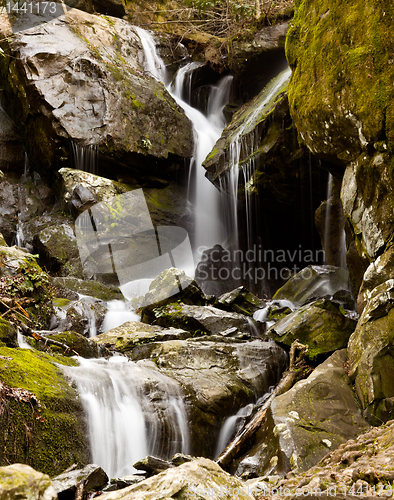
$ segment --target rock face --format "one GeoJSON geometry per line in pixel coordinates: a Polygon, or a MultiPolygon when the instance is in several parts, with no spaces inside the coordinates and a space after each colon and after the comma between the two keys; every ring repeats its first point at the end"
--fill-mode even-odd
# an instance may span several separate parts
{"type": "Polygon", "coordinates": [[[190,157],[192,152],[192,132],[190,123],[181,110],[159,82],[144,74],[140,40],[133,27],[123,20],[95,16],[75,9],[47,24],[44,31],[41,27],[32,28],[28,35],[23,31],[14,36],[8,47],[13,57],[2,62],[2,72],[6,97],[11,101],[13,117],[26,125],[25,134],[31,161],[43,168],[53,168],[60,157],[70,157],[69,140],[75,141],[75,161],[83,161],[83,157],[95,152],[92,148],[98,149],[104,162],[118,161],[136,171],[142,165],[154,165],[153,157],[161,159],[190,157]]]}
{"type": "Polygon", "coordinates": [[[3,404],[9,409],[0,416],[0,463],[15,462],[25,463],[51,475],[58,474],[75,463],[85,464],[88,460],[88,446],[86,442],[85,423],[76,390],[70,387],[61,370],[55,363],[72,363],[74,362],[61,356],[52,357],[47,354],[26,349],[11,349],[1,346],[0,351],[1,358],[0,379],[11,389],[6,391],[3,384],[2,393],[3,404]]]}
{"type": "Polygon", "coordinates": [[[384,250],[391,237],[394,222],[393,203],[394,198],[391,163],[394,132],[394,120],[393,89],[388,83],[393,79],[393,68],[388,59],[392,44],[390,33],[394,13],[393,6],[383,9],[376,9],[373,2],[366,3],[355,0],[348,3],[348,15],[344,16],[340,4],[332,0],[319,1],[296,1],[296,15],[288,34],[286,48],[288,60],[293,72],[288,91],[290,111],[300,136],[312,153],[329,160],[333,167],[346,169],[343,179],[341,197],[345,214],[351,225],[359,255],[371,261],[375,260],[384,250]]]}
{"type": "Polygon", "coordinates": [[[149,498],[153,500],[165,499],[191,500],[195,499],[197,495],[200,500],[216,500],[239,499],[252,500],[254,497],[249,493],[240,480],[223,471],[217,464],[205,458],[198,458],[177,467],[168,469],[161,473],[134,485],[116,492],[107,493],[102,495],[102,500],[120,500],[132,498],[136,500],[145,500],[149,498]]]}
{"type": "Polygon", "coordinates": [[[394,281],[391,279],[378,286],[373,290],[360,318],[356,329],[350,338],[348,347],[351,377],[355,379],[355,386],[367,418],[374,424],[391,419],[394,414],[394,393],[392,381],[394,376],[394,355],[393,351],[394,341],[393,335],[394,301],[394,281]]]}
{"type": "Polygon", "coordinates": [[[305,380],[297,382],[292,389],[275,399],[268,413],[268,417],[256,436],[256,444],[238,464],[237,474],[256,477],[262,475],[278,474],[283,475],[291,470],[304,471],[314,465],[330,451],[336,449],[340,444],[366,430],[369,426],[363,419],[352,389],[350,380],[345,371],[346,349],[335,353],[322,364],[305,380]]]}
{"type": "Polygon", "coordinates": [[[267,331],[267,335],[274,340],[289,346],[296,340],[308,346],[306,357],[311,360],[315,360],[318,356],[331,353],[339,349],[346,347],[350,336],[356,328],[357,322],[353,319],[345,315],[345,312],[338,303],[327,300],[319,300],[304,306],[280,320],[267,331]]]}
{"type": "Polygon", "coordinates": [[[7,346],[8,347],[17,347],[18,343],[17,342],[17,331],[14,325],[7,321],[2,318],[0,320],[0,342],[7,346]]]}
{"type": "Polygon", "coordinates": [[[53,480],[53,485],[60,499],[64,498],[68,498],[76,494],[78,483],[84,480],[85,484],[84,490],[87,492],[101,491],[108,481],[108,476],[102,468],[96,465],[90,464],[83,469],[75,470],[56,476],[53,480]]]}
{"type": "Polygon", "coordinates": [[[5,467],[0,467],[0,494],[1,498],[8,499],[17,498],[21,500],[29,500],[34,498],[36,500],[57,500],[57,493],[49,477],[35,470],[27,465],[21,464],[15,464],[5,467]]]}

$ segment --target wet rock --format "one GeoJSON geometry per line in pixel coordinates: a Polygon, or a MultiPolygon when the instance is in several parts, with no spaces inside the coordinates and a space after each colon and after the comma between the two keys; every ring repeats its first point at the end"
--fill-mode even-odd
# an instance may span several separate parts
{"type": "Polygon", "coordinates": [[[177,339],[181,340],[189,338],[191,333],[181,329],[171,328],[165,329],[156,325],[150,325],[134,321],[128,321],[121,326],[114,328],[91,339],[94,342],[101,346],[123,353],[133,350],[135,347],[150,343],[177,339]]]}
{"type": "Polygon", "coordinates": [[[50,479],[47,475],[37,471],[27,465],[17,463],[6,467],[0,467],[0,498],[9,499],[17,498],[21,500],[30,500],[34,498],[36,500],[57,500],[57,493],[50,479]]]}
{"type": "Polygon", "coordinates": [[[107,309],[106,305],[100,300],[90,296],[82,297],[75,301],[70,301],[67,299],[56,299],[53,301],[54,309],[54,314],[51,319],[50,324],[50,330],[61,332],[68,331],[74,331],[86,337],[95,336],[101,329],[107,309]]]}
{"type": "Polygon", "coordinates": [[[394,376],[394,339],[393,335],[394,303],[394,280],[389,280],[375,288],[372,292],[360,318],[356,329],[350,338],[348,346],[350,370],[350,375],[355,381],[355,386],[367,419],[375,425],[393,418],[394,414],[394,393],[392,381],[394,376]]]}
{"type": "Polygon", "coordinates": [[[304,306],[275,323],[267,332],[268,336],[275,341],[283,343],[289,346],[296,340],[308,346],[306,357],[311,360],[315,360],[318,356],[329,354],[339,349],[346,347],[350,336],[356,328],[357,321],[347,316],[345,310],[342,309],[339,304],[328,300],[319,300],[304,306]]]}
{"type": "Polygon", "coordinates": [[[284,475],[291,470],[298,472],[306,470],[319,462],[329,451],[333,451],[342,443],[355,437],[370,427],[363,419],[344,366],[347,358],[346,349],[336,352],[322,364],[318,366],[308,378],[297,383],[283,395],[276,397],[268,412],[267,419],[257,434],[254,447],[236,464],[236,474],[253,477],[275,474],[284,475]]]}
{"type": "Polygon", "coordinates": [[[142,321],[149,323],[154,323],[164,327],[169,327],[180,328],[194,333],[207,334],[218,334],[232,328],[236,327],[239,333],[244,334],[248,334],[253,336],[259,333],[259,325],[252,319],[238,313],[229,312],[209,306],[194,306],[181,303],[177,304],[170,304],[165,306],[153,308],[149,310],[143,310],[142,321]]]}
{"type": "MultiPolygon", "coordinates": [[[[45,351],[49,348],[51,352],[57,352],[66,356],[81,356],[87,359],[92,358],[96,358],[106,354],[101,353],[96,343],[95,343],[78,333],[70,331],[66,331],[61,333],[49,333],[45,334],[45,339],[50,339],[60,342],[69,348],[67,351],[62,347],[51,344],[46,344],[45,351]]],[[[39,349],[43,349],[46,341],[42,341],[37,341],[35,346],[39,349]]]]}
{"type": "Polygon", "coordinates": [[[149,344],[145,349],[137,347],[128,354],[132,359],[140,359],[139,364],[143,365],[149,361],[154,362],[160,372],[177,381],[183,389],[188,406],[188,412],[191,429],[192,454],[209,456],[213,455],[220,426],[224,418],[235,414],[240,408],[264,395],[278,380],[287,363],[287,353],[274,342],[256,340],[250,342],[224,338],[220,336],[212,336],[201,339],[177,340],[149,344]]]}
{"type": "Polygon", "coordinates": [[[82,278],[83,272],[76,238],[72,224],[64,221],[60,223],[51,224],[52,220],[46,227],[33,236],[33,241],[34,245],[40,255],[41,262],[45,263],[46,267],[53,271],[58,271],[65,275],[73,276],[78,278],[82,278]]]}
{"type": "Polygon", "coordinates": [[[0,317],[0,343],[9,347],[18,347],[17,335],[17,331],[14,325],[0,317]]]}
{"type": "Polygon", "coordinates": [[[196,493],[201,500],[224,500],[230,497],[235,499],[240,498],[247,500],[251,500],[254,498],[245,491],[242,491],[243,483],[238,479],[225,472],[215,463],[205,458],[197,458],[192,461],[179,466],[180,467],[171,468],[151,478],[145,480],[136,485],[124,489],[117,492],[113,492],[102,495],[102,500],[119,500],[128,498],[132,498],[136,500],[144,500],[149,497],[153,499],[166,498],[182,498],[182,500],[191,500],[196,498],[196,493]]]}
{"type": "Polygon", "coordinates": [[[183,159],[192,156],[192,126],[181,109],[167,92],[161,83],[143,72],[143,62],[141,42],[132,25],[123,20],[97,16],[72,9],[65,16],[61,16],[46,24],[46,30],[42,31],[40,26],[30,29],[28,37],[23,30],[14,35],[8,45],[12,57],[3,68],[6,99],[13,99],[15,103],[14,113],[20,122],[27,124],[25,135],[32,163],[39,166],[42,171],[61,166],[65,158],[71,160],[70,139],[76,143],[76,161],[82,161],[83,156],[94,152],[95,147],[100,153],[102,166],[113,171],[114,162],[122,162],[136,177],[145,178],[162,172],[168,167],[183,163],[183,159]],[[12,76],[7,66],[13,64],[12,76]],[[27,114],[33,118],[27,121],[27,114]]]}
{"type": "Polygon", "coordinates": [[[184,271],[174,268],[170,268],[165,270],[153,280],[149,287],[149,291],[139,303],[139,307],[144,307],[143,312],[143,316],[149,317],[152,313],[153,309],[158,307],[162,307],[172,303],[180,301],[185,304],[196,305],[203,305],[207,302],[204,293],[193,279],[187,276],[184,271]]]}
{"type": "Polygon", "coordinates": [[[125,192],[117,182],[86,172],[80,170],[69,168],[63,168],[58,171],[62,179],[63,197],[65,202],[74,212],[78,214],[89,208],[94,204],[98,202],[109,202],[113,197],[125,192]]]}
{"type": "Polygon", "coordinates": [[[111,16],[122,18],[126,13],[124,0],[67,0],[66,5],[81,10],[91,13],[98,13],[111,16]]]}
{"type": "Polygon", "coordinates": [[[328,296],[330,297],[339,291],[348,289],[348,277],[347,273],[344,269],[326,265],[322,266],[311,265],[305,268],[287,281],[274,295],[272,299],[286,299],[298,305],[303,305],[310,301],[328,296]]]}
{"type": "Polygon", "coordinates": [[[111,478],[108,485],[101,490],[105,493],[106,492],[116,491],[133,485],[140,482],[146,478],[142,475],[127,475],[129,476],[124,476],[117,478],[111,478]]]}
{"type": "Polygon", "coordinates": [[[89,492],[100,491],[108,482],[108,476],[102,468],[96,465],[90,464],[82,469],[74,470],[59,475],[52,479],[53,484],[58,496],[59,500],[70,500],[74,499],[78,484],[82,481],[84,481],[84,491],[89,492]]]}
{"type": "Polygon", "coordinates": [[[231,292],[229,292],[219,297],[217,301],[217,306],[227,309],[231,309],[238,313],[252,316],[254,312],[262,307],[266,303],[262,300],[248,291],[245,287],[241,286],[231,292]]]}

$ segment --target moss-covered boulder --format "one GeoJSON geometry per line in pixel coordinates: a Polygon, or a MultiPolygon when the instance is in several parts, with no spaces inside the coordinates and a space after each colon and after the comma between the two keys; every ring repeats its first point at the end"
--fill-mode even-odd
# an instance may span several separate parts
{"type": "Polygon", "coordinates": [[[128,321],[122,325],[90,339],[98,345],[118,352],[125,353],[132,351],[135,347],[156,342],[179,339],[182,340],[191,337],[192,333],[182,329],[170,328],[166,329],[156,325],[150,325],[134,321],[128,321]]]}
{"type": "Polygon", "coordinates": [[[307,379],[297,382],[294,387],[281,396],[276,397],[268,411],[267,419],[256,435],[254,447],[237,463],[237,475],[260,476],[278,474],[282,476],[291,470],[298,472],[305,471],[320,461],[329,451],[333,451],[342,443],[356,436],[367,429],[368,425],[364,420],[353,392],[350,380],[345,371],[345,363],[347,359],[346,350],[340,350],[329,357],[323,364],[319,365],[307,379]]]}
{"type": "Polygon", "coordinates": [[[351,377],[355,380],[356,389],[367,418],[374,424],[392,419],[394,415],[394,388],[392,383],[394,375],[394,308],[394,281],[391,279],[378,286],[373,290],[361,316],[356,329],[350,338],[348,347],[351,377]]]}
{"type": "Polygon", "coordinates": [[[97,150],[101,155],[101,163],[112,169],[115,160],[132,169],[136,177],[148,177],[155,172],[159,172],[186,157],[191,157],[193,140],[191,124],[181,109],[158,81],[143,73],[143,58],[141,42],[133,27],[124,20],[89,14],[74,9],[47,24],[44,32],[39,26],[29,31],[35,34],[35,43],[23,30],[11,38],[3,38],[3,51],[11,56],[2,58],[0,71],[3,76],[4,91],[9,105],[9,112],[16,122],[24,124],[23,134],[27,144],[30,161],[41,169],[53,169],[66,159],[71,159],[70,139],[76,143],[74,165],[84,170],[97,150]]]}
{"type": "Polygon", "coordinates": [[[101,352],[96,343],[93,342],[77,332],[67,331],[58,333],[57,332],[45,334],[44,340],[35,341],[35,348],[45,350],[45,352],[56,353],[66,356],[74,356],[78,355],[87,359],[92,358],[97,358],[108,353],[106,351],[101,352]],[[49,342],[52,340],[63,345],[49,342]]]}
{"type": "Polygon", "coordinates": [[[103,301],[122,300],[123,296],[118,287],[109,286],[95,281],[89,281],[71,277],[56,277],[51,279],[51,284],[54,289],[54,294],[56,297],[71,300],[78,300],[79,294],[91,296],[103,301]]]}
{"type": "Polygon", "coordinates": [[[57,500],[57,493],[48,475],[38,472],[28,465],[18,463],[4,467],[0,467],[0,497],[6,500],[17,498],[21,500],[28,500],[32,499],[39,500],[57,500]]]}
{"type": "Polygon", "coordinates": [[[83,465],[88,461],[88,445],[86,441],[86,432],[82,409],[77,393],[68,383],[59,365],[73,363],[71,359],[58,356],[53,356],[40,352],[24,349],[12,349],[0,347],[0,380],[4,383],[1,393],[2,404],[6,410],[0,415],[0,464],[19,462],[27,464],[42,472],[52,475],[58,474],[75,463],[83,465]]]}
{"type": "Polygon", "coordinates": [[[327,265],[321,266],[312,265],[303,269],[298,273],[287,281],[282,287],[277,290],[273,297],[274,300],[288,300],[299,305],[303,305],[313,300],[327,296],[331,297],[337,292],[348,289],[348,276],[345,269],[327,265]]]}
{"type": "Polygon", "coordinates": [[[0,317],[0,341],[1,345],[4,345],[8,347],[18,347],[17,336],[17,331],[14,325],[0,317]]]}
{"type": "Polygon", "coordinates": [[[327,300],[319,300],[304,306],[280,320],[267,330],[267,335],[274,340],[289,346],[296,340],[308,346],[308,350],[306,354],[309,360],[313,360],[320,356],[329,354],[339,349],[346,347],[350,336],[356,328],[357,321],[346,315],[345,311],[338,303],[327,300]]]}

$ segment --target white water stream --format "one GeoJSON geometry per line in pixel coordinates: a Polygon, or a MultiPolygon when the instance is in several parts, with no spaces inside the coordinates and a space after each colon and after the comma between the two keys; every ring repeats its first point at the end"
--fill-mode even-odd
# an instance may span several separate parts
{"type": "Polygon", "coordinates": [[[156,370],[153,363],[135,363],[122,356],[115,356],[107,360],[101,359],[97,360],[78,358],[80,366],[63,368],[75,384],[80,394],[81,400],[89,422],[89,438],[93,463],[101,465],[110,477],[123,476],[134,473],[133,463],[148,455],[152,455],[164,458],[170,458],[177,452],[189,453],[189,441],[188,422],[182,394],[177,383],[156,370]]]}
{"type": "Polygon", "coordinates": [[[191,106],[182,98],[183,94],[190,95],[191,75],[200,65],[194,63],[190,63],[179,69],[173,83],[169,82],[164,62],[158,54],[153,37],[150,33],[136,26],[145,54],[146,69],[153,77],[162,82],[193,124],[195,140],[191,174],[189,185],[194,186],[195,192],[190,194],[195,210],[195,227],[193,241],[193,252],[197,261],[202,248],[209,248],[218,243],[222,243],[225,238],[225,230],[220,213],[221,199],[220,193],[205,176],[205,171],[201,164],[213,148],[220,136],[226,124],[222,110],[229,100],[233,77],[229,76],[224,77],[217,86],[212,86],[207,108],[207,116],[191,106]]]}

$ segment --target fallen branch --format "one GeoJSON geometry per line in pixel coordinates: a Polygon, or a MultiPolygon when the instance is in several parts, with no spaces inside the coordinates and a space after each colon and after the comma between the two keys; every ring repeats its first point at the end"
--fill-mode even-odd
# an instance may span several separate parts
{"type": "Polygon", "coordinates": [[[304,378],[310,374],[311,370],[303,361],[303,354],[307,351],[308,347],[296,341],[292,344],[290,351],[290,365],[288,370],[283,374],[282,378],[269,397],[251,420],[245,427],[242,432],[233,439],[217,459],[216,462],[225,470],[240,454],[245,446],[254,436],[261,426],[265,419],[267,412],[275,397],[285,393],[299,380],[304,378]],[[295,361],[295,356],[296,350],[300,351],[299,361],[298,365],[295,361]]]}
{"type": "MultiPolygon", "coordinates": [[[[45,348],[47,344],[51,344],[65,349],[65,352],[71,352],[78,356],[79,354],[74,350],[66,344],[53,339],[51,339],[42,335],[42,331],[38,332],[31,329],[26,325],[21,322],[19,325],[25,336],[31,337],[38,341],[45,341],[44,348],[45,348]]],[[[45,333],[49,334],[55,333],[51,331],[45,333]]]]}

